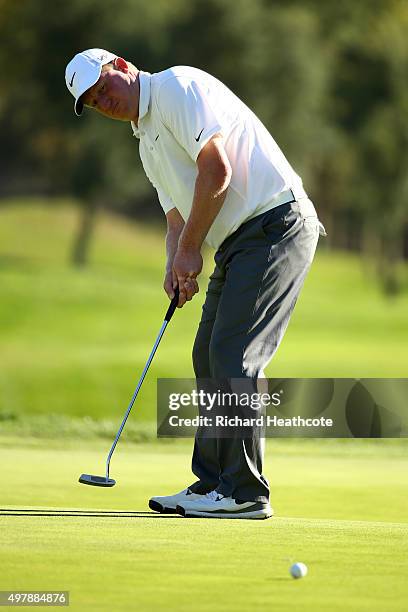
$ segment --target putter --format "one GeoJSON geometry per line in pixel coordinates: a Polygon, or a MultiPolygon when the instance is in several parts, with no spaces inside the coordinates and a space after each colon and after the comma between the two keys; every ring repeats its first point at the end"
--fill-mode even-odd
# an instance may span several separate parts
{"type": "Polygon", "coordinates": [[[163,322],[152,350],[143,371],[119,429],[108,455],[106,463],[106,473],[105,477],[87,474],[82,474],[79,479],[80,483],[94,486],[107,487],[112,487],[116,484],[115,480],[109,477],[110,461],[118,441],[134,403],[145,377],[163,335],[165,330],[173,315],[177,306],[179,298],[179,290],[178,286],[175,290],[175,294],[168,308],[163,322]]]}

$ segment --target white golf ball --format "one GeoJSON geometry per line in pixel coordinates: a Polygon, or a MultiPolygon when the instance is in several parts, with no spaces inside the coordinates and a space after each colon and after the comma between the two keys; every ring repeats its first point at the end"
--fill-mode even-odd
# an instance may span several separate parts
{"type": "Polygon", "coordinates": [[[305,564],[301,562],[298,562],[293,564],[290,568],[290,573],[293,578],[298,579],[306,576],[308,572],[308,568],[305,564]]]}

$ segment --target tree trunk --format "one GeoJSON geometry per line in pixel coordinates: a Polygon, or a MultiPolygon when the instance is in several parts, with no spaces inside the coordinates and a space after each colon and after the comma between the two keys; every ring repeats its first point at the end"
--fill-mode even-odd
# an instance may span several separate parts
{"type": "Polygon", "coordinates": [[[401,290],[401,280],[399,274],[399,265],[402,260],[402,237],[400,231],[395,231],[392,236],[383,236],[382,243],[382,247],[378,264],[378,271],[383,291],[386,295],[391,297],[397,295],[401,290]]]}
{"type": "Polygon", "coordinates": [[[94,202],[88,202],[80,208],[80,219],[77,233],[74,239],[71,255],[71,263],[77,267],[84,267],[88,262],[89,250],[92,236],[95,225],[97,207],[94,202]]]}

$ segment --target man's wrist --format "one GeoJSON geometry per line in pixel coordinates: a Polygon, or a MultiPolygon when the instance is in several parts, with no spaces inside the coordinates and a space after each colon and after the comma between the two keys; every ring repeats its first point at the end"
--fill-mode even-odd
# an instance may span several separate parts
{"type": "Polygon", "coordinates": [[[193,236],[182,234],[179,239],[178,246],[178,250],[200,252],[202,246],[203,240],[197,240],[197,238],[193,236]]]}
{"type": "Polygon", "coordinates": [[[201,255],[201,247],[195,244],[180,244],[178,249],[178,253],[189,255],[201,255]]]}

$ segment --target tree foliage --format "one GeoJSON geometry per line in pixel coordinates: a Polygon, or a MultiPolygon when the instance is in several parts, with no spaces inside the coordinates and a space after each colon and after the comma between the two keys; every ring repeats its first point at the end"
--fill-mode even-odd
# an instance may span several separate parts
{"type": "Polygon", "coordinates": [[[161,0],[125,0],[121,1],[64,0],[0,0],[0,127],[2,135],[0,193],[74,194],[85,207],[106,206],[128,214],[161,213],[138,160],[137,145],[127,125],[118,125],[89,114],[79,120],[72,113],[72,99],[64,85],[65,64],[79,50],[95,46],[107,48],[134,62],[139,68],[154,72],[176,64],[192,64],[218,76],[260,116],[302,177],[329,230],[329,243],[335,247],[366,249],[376,253],[383,285],[390,293],[398,288],[395,263],[402,257],[407,239],[406,203],[408,188],[407,162],[408,116],[408,5],[404,0],[338,1],[302,0],[161,0]]]}

